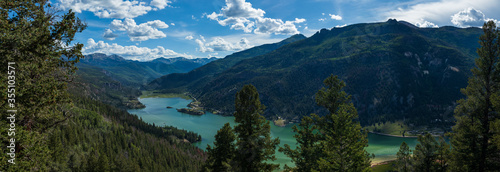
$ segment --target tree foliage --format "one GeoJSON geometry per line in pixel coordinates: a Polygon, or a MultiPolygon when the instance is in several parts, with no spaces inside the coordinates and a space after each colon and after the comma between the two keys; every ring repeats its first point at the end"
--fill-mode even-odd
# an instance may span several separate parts
{"type": "Polygon", "coordinates": [[[270,123],[261,115],[264,107],[260,102],[257,90],[253,85],[246,85],[236,94],[235,105],[236,110],[234,114],[236,125],[234,130],[237,135],[236,151],[234,160],[236,171],[271,171],[277,169],[280,165],[267,163],[265,162],[269,160],[276,160],[274,155],[276,147],[280,142],[278,138],[272,139],[270,135],[270,123]]]}
{"type": "Polygon", "coordinates": [[[437,141],[433,138],[431,134],[428,133],[424,135],[419,135],[417,139],[419,143],[416,146],[413,155],[413,161],[414,167],[416,171],[435,171],[436,161],[437,157],[438,145],[437,141]]]}
{"type": "Polygon", "coordinates": [[[498,96],[500,93],[500,52],[499,30],[493,21],[489,21],[483,25],[484,34],[480,38],[481,47],[477,49],[477,53],[480,57],[475,60],[476,67],[472,69],[473,76],[469,78],[468,86],[460,91],[467,97],[458,101],[458,105],[455,109],[455,113],[456,123],[451,134],[451,144],[453,148],[453,153],[452,160],[454,171],[494,171],[500,169],[500,149],[494,140],[499,136],[497,123],[500,118],[498,103],[498,96]]]}
{"type": "MultiPolygon", "coordinates": [[[[16,133],[15,137],[16,143],[16,165],[7,164],[7,156],[0,156],[0,170],[10,170],[14,169],[23,171],[40,170],[47,170],[51,153],[47,146],[47,135],[53,127],[68,119],[71,115],[70,108],[66,103],[70,102],[66,90],[66,86],[76,69],[75,65],[82,56],[81,51],[83,44],[71,44],[76,33],[83,31],[87,27],[75,15],[71,10],[61,15],[57,11],[53,10],[47,0],[23,0],[19,1],[0,1],[0,53],[1,71],[7,71],[7,62],[14,62],[16,87],[15,88],[15,108],[17,112],[15,117],[16,133]]],[[[0,111],[7,112],[7,92],[3,90],[0,94],[2,101],[0,101],[0,111]]],[[[0,87],[6,91],[7,85],[7,76],[3,74],[0,78],[0,87]]],[[[2,134],[0,138],[2,145],[8,143],[6,135],[2,134]]],[[[0,121],[0,126],[9,126],[4,119],[0,121]]],[[[5,119],[8,114],[2,113],[1,118],[5,119]]],[[[6,133],[3,127],[0,132],[6,133]]],[[[2,152],[6,152],[2,146],[2,152]]]]}
{"type": "Polygon", "coordinates": [[[280,150],[292,158],[292,161],[296,163],[296,168],[291,170],[304,171],[368,171],[369,169],[372,155],[368,154],[364,148],[368,146],[367,132],[362,129],[357,118],[357,112],[350,100],[350,96],[342,90],[345,85],[343,81],[339,80],[337,76],[332,75],[324,80],[325,87],[319,90],[316,96],[316,102],[321,106],[325,107],[330,113],[322,117],[314,114],[309,117],[303,118],[299,127],[294,127],[298,144],[297,149],[292,150],[288,144],[280,150]]]}
{"type": "Polygon", "coordinates": [[[317,163],[322,154],[319,143],[319,134],[313,118],[307,116],[302,118],[301,122],[298,127],[293,125],[292,130],[298,134],[293,135],[297,141],[297,148],[293,149],[287,144],[280,148],[279,150],[289,157],[295,163],[295,167],[291,168],[286,166],[285,169],[291,171],[291,170],[309,172],[313,170],[319,170],[317,163]]]}
{"type": "Polygon", "coordinates": [[[318,91],[316,95],[317,104],[326,107],[330,113],[322,117],[315,116],[319,130],[322,135],[322,141],[320,142],[323,153],[318,162],[320,171],[368,171],[370,166],[372,156],[364,148],[368,146],[367,131],[362,129],[360,123],[356,120],[358,117],[357,111],[353,104],[350,101],[350,96],[341,89],[345,87],[345,83],[336,76],[331,75],[331,76],[324,80],[325,87],[318,91]]]}
{"type": "Polygon", "coordinates": [[[207,151],[208,157],[203,170],[206,171],[223,172],[232,171],[231,164],[233,159],[235,155],[235,136],[231,127],[229,123],[226,123],[217,133],[215,136],[214,148],[207,144],[207,151]]]}
{"type": "Polygon", "coordinates": [[[397,170],[401,172],[408,172],[412,171],[411,151],[407,143],[406,142],[402,142],[402,143],[399,150],[397,154],[396,164],[397,166],[397,170]]]}

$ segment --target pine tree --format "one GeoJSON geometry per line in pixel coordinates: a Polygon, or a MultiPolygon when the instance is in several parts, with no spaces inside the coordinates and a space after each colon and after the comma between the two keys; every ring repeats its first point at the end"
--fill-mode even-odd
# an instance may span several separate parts
{"type": "Polygon", "coordinates": [[[301,124],[300,122],[299,127],[295,126],[292,127],[293,131],[297,133],[293,136],[296,138],[298,146],[295,150],[290,148],[290,145],[286,144],[281,148],[279,150],[292,159],[295,164],[295,168],[284,167],[286,170],[293,171],[298,171],[309,172],[313,170],[319,170],[317,162],[318,162],[321,153],[319,147],[319,136],[316,125],[314,125],[314,120],[310,117],[302,117],[301,124]]]}
{"type": "Polygon", "coordinates": [[[396,162],[398,171],[401,172],[408,172],[412,171],[412,170],[411,151],[409,147],[406,142],[403,141],[397,154],[397,158],[396,162]]]}
{"type": "Polygon", "coordinates": [[[229,123],[226,123],[217,133],[215,136],[214,148],[211,148],[210,145],[207,145],[207,151],[208,157],[203,170],[204,171],[224,172],[231,171],[231,163],[235,153],[235,136],[231,127],[229,123]]]}
{"type": "Polygon", "coordinates": [[[438,163],[437,171],[446,172],[448,168],[450,156],[451,148],[450,144],[447,143],[443,137],[440,137],[439,140],[439,144],[437,150],[438,148],[436,155],[436,159],[438,163]]]}
{"type": "Polygon", "coordinates": [[[261,115],[264,108],[259,99],[259,95],[256,88],[252,85],[246,85],[236,94],[235,105],[235,112],[234,114],[236,125],[234,130],[237,135],[236,151],[234,160],[236,168],[235,171],[271,171],[278,168],[280,165],[265,163],[269,160],[276,160],[274,155],[276,147],[279,143],[279,138],[272,139],[270,135],[270,123],[261,115]]]}
{"type": "Polygon", "coordinates": [[[436,168],[436,159],[436,154],[438,149],[438,145],[437,141],[433,138],[431,134],[427,133],[423,136],[419,134],[418,139],[417,139],[419,143],[416,145],[413,155],[414,153],[413,159],[414,167],[416,171],[434,171],[436,168]]]}
{"type": "MultiPolygon", "coordinates": [[[[16,164],[7,164],[7,156],[0,156],[0,171],[48,171],[52,152],[47,145],[49,129],[71,117],[67,106],[62,104],[69,102],[66,90],[66,86],[77,68],[73,65],[82,57],[81,51],[83,44],[70,45],[76,33],[84,30],[86,26],[75,15],[71,10],[66,14],[55,13],[48,0],[22,0],[18,1],[0,1],[0,70],[7,72],[8,62],[15,62],[9,66],[14,67],[16,84],[14,109],[17,110],[15,123],[16,127],[16,164]]],[[[1,91],[0,111],[7,112],[7,91],[1,91]]],[[[0,86],[2,90],[7,90],[7,75],[0,75],[0,86]]],[[[7,143],[6,134],[0,134],[0,142],[7,143]]],[[[9,126],[4,119],[0,121],[0,126],[9,126]]],[[[8,114],[2,113],[0,117],[6,119],[8,114]]],[[[3,127],[0,131],[4,133],[3,127]]]]}
{"type": "Polygon", "coordinates": [[[494,171],[500,169],[500,153],[498,145],[493,140],[498,136],[499,126],[496,121],[500,120],[499,109],[495,104],[498,100],[500,85],[500,50],[499,31],[494,22],[490,21],[483,25],[484,34],[478,39],[481,46],[477,51],[479,57],[475,61],[476,67],[471,70],[473,74],[469,79],[468,86],[460,91],[467,97],[458,101],[458,105],[455,109],[455,113],[456,123],[451,134],[451,144],[453,148],[452,163],[453,171],[494,171]]]}
{"type": "Polygon", "coordinates": [[[368,146],[367,133],[356,120],[358,116],[355,107],[350,101],[350,96],[342,90],[345,85],[343,81],[339,80],[337,76],[332,75],[324,80],[325,87],[319,90],[316,96],[316,102],[321,106],[325,107],[330,113],[326,116],[320,117],[312,113],[311,118],[307,117],[303,118],[299,128],[295,128],[298,145],[297,149],[293,150],[287,145],[281,149],[286,154],[291,157],[298,167],[292,170],[301,171],[369,171],[372,156],[364,148],[368,146]]]}

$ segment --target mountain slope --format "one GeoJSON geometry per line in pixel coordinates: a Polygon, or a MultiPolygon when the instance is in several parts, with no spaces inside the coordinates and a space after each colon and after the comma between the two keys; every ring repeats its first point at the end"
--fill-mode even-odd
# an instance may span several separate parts
{"type": "Polygon", "coordinates": [[[171,73],[181,73],[188,72],[193,69],[201,66],[211,61],[216,60],[216,58],[190,59],[183,58],[181,57],[168,59],[164,58],[160,58],[150,61],[143,62],[128,60],[116,55],[105,56],[107,55],[97,53],[88,55],[76,65],[80,68],[84,68],[90,66],[101,68],[105,71],[107,75],[125,85],[136,86],[144,85],[152,80],[164,75],[171,73]]]}
{"type": "Polygon", "coordinates": [[[231,67],[242,60],[245,59],[265,54],[274,50],[284,45],[300,40],[305,39],[305,36],[298,34],[277,43],[271,44],[267,44],[255,47],[239,52],[229,55],[225,58],[216,60],[209,63],[193,70],[187,73],[173,73],[162,77],[155,80],[148,84],[147,89],[162,90],[166,92],[181,92],[186,90],[186,88],[190,90],[196,89],[200,86],[204,85],[208,81],[212,79],[218,74],[227,69],[231,67]]]}
{"type": "Polygon", "coordinates": [[[347,83],[346,91],[351,95],[360,115],[360,121],[365,125],[387,120],[408,119],[407,123],[417,125],[442,125],[449,119],[456,100],[463,97],[459,89],[466,86],[468,76],[473,65],[473,59],[478,56],[473,52],[479,45],[477,40],[482,31],[478,28],[461,29],[452,27],[432,28],[421,29],[407,23],[390,20],[382,23],[358,24],[330,30],[324,29],[309,38],[286,45],[267,54],[243,60],[198,88],[188,90],[209,109],[230,115],[234,110],[234,94],[245,84],[254,84],[260,93],[263,104],[268,107],[265,111],[265,116],[269,118],[278,115],[288,119],[312,113],[325,113],[315,104],[314,95],[322,86],[322,81],[331,74],[338,75],[347,83]]]}

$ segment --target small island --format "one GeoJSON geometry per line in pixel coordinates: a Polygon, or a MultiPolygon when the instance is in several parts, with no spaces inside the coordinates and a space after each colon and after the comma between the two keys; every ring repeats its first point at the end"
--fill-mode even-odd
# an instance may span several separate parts
{"type": "Polygon", "coordinates": [[[200,116],[205,114],[205,112],[201,110],[190,109],[186,108],[180,108],[182,109],[177,109],[178,112],[183,113],[189,114],[192,115],[196,115],[200,116]]]}
{"type": "Polygon", "coordinates": [[[286,120],[281,118],[282,117],[278,117],[278,119],[274,120],[273,119],[274,125],[281,127],[285,127],[286,125],[286,120]]]}
{"type": "Polygon", "coordinates": [[[165,108],[170,109],[174,107],[168,106],[165,108]]]}

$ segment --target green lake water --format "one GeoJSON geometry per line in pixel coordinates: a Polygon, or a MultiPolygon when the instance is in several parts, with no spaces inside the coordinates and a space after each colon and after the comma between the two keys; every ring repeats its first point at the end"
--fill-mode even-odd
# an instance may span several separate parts
{"type": "MultiPolygon", "coordinates": [[[[128,110],[129,113],[134,114],[142,118],[145,122],[154,123],[158,126],[167,125],[195,132],[202,136],[202,141],[194,144],[204,150],[208,144],[213,145],[214,137],[217,132],[224,124],[229,122],[233,127],[235,124],[234,117],[226,117],[209,113],[201,116],[197,116],[180,113],[176,111],[176,108],[185,108],[189,104],[191,100],[187,100],[180,98],[144,98],[138,100],[146,106],[146,108],[140,109],[128,110]],[[170,109],[165,108],[168,106],[174,107],[170,109]]],[[[413,149],[417,142],[416,138],[409,138],[393,137],[369,133],[368,137],[369,143],[369,147],[366,148],[369,153],[375,154],[375,159],[371,162],[378,162],[391,159],[394,159],[400,145],[404,140],[413,149]]],[[[293,138],[294,133],[292,131],[291,126],[281,127],[277,127],[271,123],[271,133],[272,137],[279,137],[281,146],[285,144],[295,147],[295,138],[293,138]]],[[[293,165],[290,160],[290,159],[280,152],[276,151],[276,155],[277,159],[274,163],[293,165]]]]}

